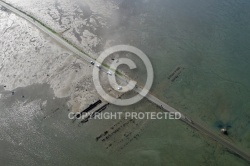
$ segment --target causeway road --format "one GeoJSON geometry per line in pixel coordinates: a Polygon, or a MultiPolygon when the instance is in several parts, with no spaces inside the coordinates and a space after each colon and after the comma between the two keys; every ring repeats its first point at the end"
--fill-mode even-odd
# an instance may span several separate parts
{"type": "MultiPolygon", "coordinates": [[[[209,137],[213,140],[221,144],[230,151],[234,154],[235,154],[244,159],[250,162],[250,155],[237,147],[221,136],[211,131],[199,124],[195,122],[189,118],[167,104],[149,93],[145,97],[150,101],[158,106],[164,111],[171,113],[175,113],[177,112],[181,114],[181,118],[180,120],[201,133],[204,134],[209,137]]],[[[0,5],[8,9],[14,13],[25,19],[37,27],[45,33],[47,34],[59,43],[61,44],[78,56],[88,62],[95,61],[95,59],[86,54],[82,51],[79,50],[79,49],[68,42],[57,33],[53,32],[52,30],[45,26],[38,20],[30,16],[24,12],[16,8],[11,5],[4,2],[0,0],[0,5]]],[[[127,78],[121,76],[116,74],[117,79],[127,82],[127,78]]],[[[110,70],[106,66],[102,66],[102,71],[106,72],[110,70]]],[[[138,87],[134,88],[134,89],[137,93],[141,92],[142,88],[138,87]]]]}

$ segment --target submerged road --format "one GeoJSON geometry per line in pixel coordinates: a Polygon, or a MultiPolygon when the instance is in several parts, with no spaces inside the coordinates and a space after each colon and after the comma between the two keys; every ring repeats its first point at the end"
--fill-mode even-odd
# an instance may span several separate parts
{"type": "MultiPolygon", "coordinates": [[[[33,18],[24,12],[19,10],[12,6],[0,0],[0,5],[3,6],[8,9],[25,19],[37,27],[45,33],[47,34],[59,43],[66,47],[67,48],[78,56],[82,58],[88,62],[93,61],[95,61],[95,59],[89,56],[74,46],[69,43],[59,35],[47,27],[44,26],[40,21],[33,18]]],[[[180,120],[201,133],[204,134],[212,139],[217,142],[221,144],[234,154],[235,154],[244,159],[250,162],[250,156],[249,154],[244,152],[224,138],[223,137],[216,134],[206,128],[195,122],[186,116],[184,116],[181,112],[181,118],[180,120]]],[[[149,93],[146,97],[147,99],[158,106],[164,111],[171,113],[180,112],[170,106],[156,97],[152,95],[149,93]]],[[[127,78],[122,77],[118,75],[116,75],[118,80],[127,82],[127,78]]],[[[134,88],[134,89],[137,93],[141,92],[142,88],[138,87],[134,88]]],[[[106,66],[102,66],[102,71],[106,72],[109,70],[106,66]]]]}
{"type": "MultiPolygon", "coordinates": [[[[161,108],[163,111],[171,113],[175,113],[177,112],[181,114],[181,118],[180,120],[196,130],[212,139],[213,140],[221,144],[226,148],[232,153],[250,162],[250,155],[247,153],[241,150],[230,142],[221,136],[216,134],[213,132],[204,127],[198,123],[195,122],[188,117],[184,115],[183,114],[167,104],[156,97],[148,93],[146,97],[147,99],[161,108]]],[[[137,86],[134,90],[138,93],[142,91],[142,88],[138,87],[137,86]]],[[[118,79],[122,80],[123,81],[127,81],[125,80],[119,76],[118,75],[118,79]]]]}

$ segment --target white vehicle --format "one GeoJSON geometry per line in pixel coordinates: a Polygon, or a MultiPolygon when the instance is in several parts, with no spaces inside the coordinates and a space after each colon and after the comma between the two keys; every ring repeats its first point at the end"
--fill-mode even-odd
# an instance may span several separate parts
{"type": "Polygon", "coordinates": [[[120,86],[116,89],[121,90],[122,90],[122,86],[120,86]]]}
{"type": "Polygon", "coordinates": [[[111,76],[113,74],[109,71],[106,73],[111,76]]]}
{"type": "Polygon", "coordinates": [[[102,67],[100,66],[102,65],[98,64],[95,66],[100,69],[102,67]]]}

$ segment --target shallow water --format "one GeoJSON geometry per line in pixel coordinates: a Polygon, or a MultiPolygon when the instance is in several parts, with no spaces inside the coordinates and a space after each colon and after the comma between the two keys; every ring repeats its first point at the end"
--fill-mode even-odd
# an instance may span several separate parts
{"type": "Polygon", "coordinates": [[[248,20],[250,15],[249,9],[250,3],[245,1],[198,1],[194,0],[190,1],[164,1],[159,0],[154,2],[146,1],[124,1],[120,7],[119,13],[120,15],[110,34],[113,39],[136,46],[144,51],[151,58],[155,71],[155,80],[153,90],[153,94],[165,101],[175,108],[218,133],[221,127],[227,127],[229,131],[229,138],[238,145],[245,148],[250,152],[249,112],[250,104],[249,100],[250,78],[248,77],[250,70],[249,64],[250,60],[249,55],[250,51],[248,47],[250,43],[250,39],[249,35],[250,29],[248,20]],[[184,68],[179,77],[172,82],[168,78],[177,67],[184,68]]]}
{"type": "MultiPolygon", "coordinates": [[[[174,120],[137,120],[120,129],[117,133],[106,140],[97,140],[97,137],[105,131],[112,132],[117,129],[117,126],[122,126],[130,120],[93,120],[81,125],[79,120],[74,122],[67,118],[68,108],[66,104],[67,98],[56,98],[52,92],[53,91],[48,84],[35,84],[27,87],[15,89],[14,96],[11,91],[5,91],[1,85],[1,91],[2,97],[0,101],[1,110],[0,115],[2,123],[0,129],[1,133],[0,137],[1,153],[0,157],[1,161],[4,165],[69,165],[167,165],[184,165],[187,163],[194,165],[248,165],[243,160],[229,153],[217,143],[211,141],[205,137],[201,136],[181,122],[174,120]]],[[[152,104],[146,101],[142,101],[134,106],[123,108],[113,106],[109,106],[105,111],[157,111],[158,109],[152,104]]]]}
{"type": "MultiPolygon", "coordinates": [[[[155,72],[155,79],[152,93],[180,111],[218,133],[221,127],[228,127],[230,140],[250,153],[249,111],[250,106],[249,97],[250,82],[249,73],[249,32],[250,28],[248,19],[250,14],[250,3],[242,0],[236,1],[202,1],[194,0],[186,1],[174,0],[139,1],[127,0],[125,1],[117,1],[120,10],[109,11],[105,9],[99,10],[97,15],[93,14],[94,5],[89,5],[92,15],[84,17],[84,18],[101,15],[100,24],[96,25],[97,30],[91,29],[88,30],[95,35],[89,35],[80,30],[78,35],[87,35],[82,41],[76,33],[72,35],[69,30],[69,37],[73,40],[79,39],[81,45],[86,39],[90,46],[85,43],[83,47],[95,52],[102,51],[110,40],[115,44],[129,44],[137,47],[144,51],[152,61],[155,72]],[[178,78],[172,83],[168,78],[178,65],[184,69],[178,78]],[[90,40],[89,36],[97,37],[94,41],[90,40]],[[109,12],[115,13],[110,17],[109,12]]],[[[19,127],[20,122],[9,123],[12,127],[2,129],[6,136],[10,136],[11,143],[3,139],[1,144],[9,153],[2,156],[7,165],[14,165],[18,163],[24,158],[23,165],[30,163],[59,163],[63,165],[73,164],[78,165],[109,165],[166,165],[183,165],[187,163],[191,165],[247,165],[244,161],[227,152],[221,146],[198,134],[178,121],[157,121],[141,123],[140,127],[133,134],[140,133],[139,137],[131,142],[121,151],[117,151],[117,148],[105,150],[110,143],[95,142],[95,137],[116,123],[112,121],[91,121],[84,127],[78,127],[78,124],[71,124],[67,118],[67,108],[62,108],[62,112],[50,117],[39,123],[33,120],[31,125],[40,131],[41,139],[29,130],[22,134],[9,134],[13,126],[16,130],[25,129],[25,125],[19,127]],[[36,141],[50,142],[47,146],[34,145],[36,141]],[[22,142],[16,142],[20,138],[27,144],[22,146],[22,142]],[[8,163],[14,154],[16,160],[8,163]],[[34,137],[34,144],[25,138],[31,139],[34,137]],[[41,152],[33,155],[37,148],[41,152]],[[17,143],[21,148],[17,148],[17,143]]],[[[148,111],[158,110],[151,103],[143,102],[127,108],[108,107],[107,111],[127,110],[148,111]]],[[[52,24],[59,31],[66,30],[65,26],[60,25],[60,21],[52,24]]],[[[117,137],[110,140],[110,142],[120,141],[123,133],[132,128],[120,132],[117,137]]],[[[40,122],[45,114],[52,114],[47,111],[53,108],[46,108],[46,112],[37,115],[40,122]]],[[[65,9],[60,12],[67,11],[66,19],[72,12],[65,9]]],[[[58,105],[63,105],[64,100],[60,99],[58,105]]],[[[43,12],[43,17],[37,17],[43,20],[47,12],[43,12]]],[[[77,27],[86,28],[85,22],[83,27],[77,25],[77,27]]],[[[122,147],[124,143],[115,146],[122,147]]],[[[8,117],[8,112],[3,115],[8,117]]],[[[48,96],[52,97],[48,90],[48,96]]],[[[9,111],[7,105],[5,111],[9,111]]],[[[85,6],[81,9],[89,8],[85,6]]]]}

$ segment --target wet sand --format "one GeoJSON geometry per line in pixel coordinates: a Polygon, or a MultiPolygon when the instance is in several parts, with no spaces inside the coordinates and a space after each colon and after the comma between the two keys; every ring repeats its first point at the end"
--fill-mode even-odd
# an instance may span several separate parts
{"type": "MultiPolygon", "coordinates": [[[[71,17],[78,11],[70,12],[64,8],[60,12],[68,12],[66,16],[48,15],[48,8],[55,12],[59,5],[52,2],[34,4],[37,2],[27,3],[25,7],[18,1],[12,1],[12,3],[18,5],[22,10],[35,9],[29,12],[32,14],[42,14],[36,16],[47,24],[55,28],[56,31],[61,32],[70,40],[74,42],[90,53],[97,54],[99,50],[115,43],[129,43],[143,49],[151,58],[156,69],[156,78],[155,87],[153,93],[176,108],[184,111],[214,130],[219,131],[220,126],[233,126],[229,131],[231,139],[235,140],[237,144],[245,148],[249,146],[248,141],[249,135],[245,126],[249,126],[246,111],[248,107],[246,100],[249,98],[247,91],[248,87],[246,86],[249,81],[242,76],[238,77],[238,73],[245,75],[247,70],[241,70],[243,65],[249,61],[243,56],[245,63],[234,58],[234,54],[227,52],[228,48],[222,49],[216,49],[215,44],[223,43],[223,36],[231,32],[218,31],[209,39],[205,36],[207,40],[198,40],[204,33],[196,30],[195,27],[203,27],[192,19],[193,15],[184,18],[186,10],[192,9],[191,5],[186,5],[187,9],[177,3],[168,3],[179,10],[167,10],[169,17],[165,20],[176,21],[175,24],[169,24],[167,30],[164,22],[161,24],[155,24],[158,28],[161,27],[166,33],[160,35],[149,29],[145,29],[140,32],[133,31],[148,23],[151,19],[146,16],[154,14],[153,19],[158,13],[154,10],[150,10],[151,13],[139,15],[128,13],[128,17],[121,21],[121,25],[125,24],[128,26],[122,26],[116,30],[114,34],[109,33],[109,37],[104,36],[101,38],[99,33],[105,31],[108,25],[107,22],[108,13],[112,12],[116,13],[116,6],[111,10],[105,8],[101,10],[94,6],[88,5],[93,12],[91,16],[85,13],[86,18],[83,27],[81,21],[78,26],[79,30],[74,32],[77,28],[68,29],[62,25],[68,25],[67,18],[77,21],[71,17]],[[168,77],[177,66],[184,66],[185,70],[181,74],[173,83],[169,82],[168,77]],[[94,25],[93,17],[101,23],[98,25],[99,31],[90,28],[86,28],[88,23],[94,25]],[[186,25],[179,20],[187,20],[196,25],[189,30],[186,30],[186,25]],[[39,12],[35,11],[40,8],[31,8],[35,5],[44,6],[39,12]],[[136,25],[129,24],[129,20],[138,20],[136,25]],[[177,15],[177,19],[171,19],[171,15],[177,15]],[[233,56],[218,56],[226,53],[233,56]],[[208,46],[209,51],[201,46],[203,45],[208,46]],[[233,111],[237,108],[244,111],[233,111]],[[180,11],[180,16],[174,11],[180,11]],[[94,13],[101,12],[101,16],[94,13]],[[241,63],[234,64],[235,60],[241,63]],[[176,27],[183,27],[184,29],[180,28],[176,30],[176,27]],[[82,31],[82,29],[88,29],[88,31],[82,31]],[[193,30],[198,34],[194,35],[193,30]],[[217,32],[222,32],[217,36],[217,32]],[[191,102],[192,105],[186,104],[191,102]],[[130,36],[134,36],[133,40],[130,36]],[[131,38],[127,39],[128,35],[131,38]],[[101,43],[97,44],[100,40],[101,43]],[[161,42],[159,43],[159,37],[161,42]]],[[[219,164],[246,165],[243,161],[226,152],[218,145],[195,134],[191,134],[193,131],[183,126],[177,122],[154,122],[155,128],[149,125],[139,138],[140,141],[133,140],[119,155],[115,155],[122,163],[141,164],[155,163],[159,165],[169,162],[171,165],[187,163],[215,165],[219,164]],[[172,140],[169,144],[162,145],[157,143],[172,140]],[[168,128],[167,132],[162,132],[163,127],[174,125],[168,128]],[[133,162],[129,159],[134,156],[138,160],[133,162]],[[151,133],[158,133],[152,138],[151,133]],[[181,156],[176,158],[173,153],[181,156]],[[190,144],[190,142],[196,142],[197,144],[190,144]],[[217,151],[217,156],[212,153],[217,151]],[[168,147],[173,147],[171,148],[168,152],[168,147]],[[199,155],[193,156],[194,153],[199,155]],[[193,154],[189,152],[193,150],[193,154]],[[148,157],[148,160],[143,160],[148,157]],[[177,130],[182,132],[175,132],[177,130]],[[210,146],[207,146],[208,142],[210,146]]],[[[42,39],[36,34],[38,30],[32,29],[36,33],[30,35],[39,37],[38,41],[42,40],[41,45],[45,42],[45,48],[41,50],[37,56],[43,55],[41,60],[44,64],[29,67],[39,69],[50,68],[50,66],[56,66],[61,63],[63,67],[54,69],[49,69],[50,73],[48,75],[39,70],[35,70],[34,74],[39,73],[38,77],[25,79],[30,73],[33,75],[33,71],[18,71],[24,67],[19,66],[12,71],[7,79],[8,74],[4,74],[3,80],[0,84],[7,84],[12,86],[6,88],[8,90],[13,90],[19,87],[25,87],[35,83],[49,83],[53,90],[57,98],[70,97],[71,105],[75,105],[75,111],[80,108],[79,103],[89,103],[89,101],[82,100],[82,94],[73,95],[74,87],[82,89],[75,84],[67,86],[69,82],[64,81],[69,75],[73,76],[69,80],[79,77],[78,74],[74,74],[77,68],[74,64],[75,60],[67,51],[63,50],[60,56],[54,56],[54,52],[61,52],[62,48],[54,50],[46,45],[48,38],[42,39]],[[62,57],[58,64],[53,64],[54,60],[48,63],[44,60],[52,55],[54,59],[62,57]],[[21,73],[27,73],[22,77],[24,82],[14,78],[21,73]],[[57,86],[58,82],[65,82],[64,86],[57,86]],[[59,71],[60,75],[53,75],[54,71],[59,71]],[[54,78],[50,78],[51,74],[54,78]]],[[[119,163],[116,159],[107,157],[102,144],[92,143],[88,145],[79,143],[68,146],[64,146],[63,149],[70,149],[78,154],[69,161],[76,163],[86,160],[94,164],[103,163],[104,164],[119,163]],[[83,146],[89,147],[88,152],[83,158],[81,155],[83,146]],[[96,155],[101,159],[97,161],[87,155],[96,155]],[[90,147],[95,147],[96,151],[91,153],[92,151],[90,147]]],[[[73,134],[78,142],[82,142],[80,131],[86,130],[84,138],[91,135],[87,141],[94,142],[96,137],[112,126],[107,122],[90,121],[83,129],[78,130],[73,134]],[[102,129],[90,128],[94,135],[89,134],[89,124],[94,124],[98,126],[103,126],[102,129]]],[[[60,144],[55,144],[55,150],[64,143],[75,139],[68,139],[70,130],[63,127],[64,121],[60,121],[56,125],[62,127],[60,131],[68,135],[67,139],[61,140],[60,144]]],[[[37,163],[47,158],[54,162],[59,162],[59,154],[53,159],[45,153],[31,162],[37,163]]],[[[14,56],[8,61],[5,56],[2,62],[7,62],[12,66],[16,66],[12,63],[15,58],[14,56]]],[[[51,118],[41,125],[53,124],[55,120],[51,118]]],[[[7,26],[3,29],[8,29],[11,24],[8,17],[5,21],[7,26]]],[[[126,11],[126,3],[120,5],[121,11],[126,11]]],[[[138,105],[128,109],[140,110],[140,106],[138,105]]],[[[25,157],[28,162],[32,157],[27,154],[25,157]]],[[[33,29],[21,21],[18,22],[26,27],[33,29]]],[[[107,111],[117,110],[117,108],[109,107],[107,111]]],[[[223,21],[223,16],[225,12],[216,21],[223,21]]],[[[110,32],[114,30],[119,24],[115,23],[114,29],[110,28],[110,32]]],[[[111,150],[107,155],[113,154],[117,152],[111,150]]],[[[58,133],[57,130],[53,131],[62,137],[66,136],[58,133]]],[[[131,7],[133,3],[128,2],[127,7],[131,7]]],[[[20,48],[20,51],[27,50],[31,50],[26,48],[20,48]]],[[[57,118],[62,118],[66,114],[61,114],[57,118]]],[[[18,36],[20,32],[19,29],[14,36],[18,36]]],[[[143,105],[141,109],[144,110],[147,105],[143,105]]],[[[230,7],[230,4],[224,4],[225,7],[230,7]]],[[[59,153],[63,156],[68,156],[68,154],[59,153]]],[[[209,4],[205,4],[198,7],[204,7],[209,4]]],[[[232,23],[224,23],[227,25],[232,25],[232,23]]],[[[31,144],[26,144],[28,149],[31,144]]],[[[64,2],[60,6],[66,6],[64,2]]],[[[156,11],[162,12],[162,8],[156,11]]],[[[25,51],[24,54],[32,54],[25,51]]],[[[154,110],[154,108],[148,107],[148,109],[154,110]]],[[[12,35],[7,33],[8,38],[12,35]]],[[[236,4],[234,10],[239,6],[236,4]]],[[[215,8],[220,10],[221,6],[215,8]]],[[[104,147],[109,146],[109,144],[105,144],[104,147]]],[[[138,10],[137,5],[134,10],[138,10]]],[[[14,40],[9,38],[9,42],[14,40]]],[[[11,51],[8,55],[13,55],[11,51]]],[[[13,15],[10,17],[16,19],[13,15]]],[[[21,47],[21,44],[15,43],[21,47]]],[[[86,7],[81,10],[85,11],[86,7]]],[[[223,23],[221,26],[226,27],[223,23]]],[[[159,33],[163,32],[158,29],[159,33]]],[[[151,29],[155,29],[153,25],[151,29]]],[[[35,42],[36,46],[40,46],[35,42]]],[[[83,79],[81,84],[85,82],[83,79]]],[[[8,133],[4,136],[8,137],[8,133]]],[[[92,5],[96,4],[93,1],[92,5]]],[[[75,9],[69,6],[70,9],[75,9]]],[[[49,45],[54,42],[49,42],[49,45]]],[[[106,7],[108,5],[101,5],[106,7]]],[[[83,71],[75,73],[82,73],[83,71]]],[[[242,27],[243,30],[247,30],[242,27]]]]}

